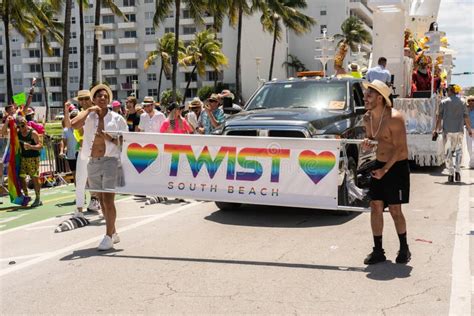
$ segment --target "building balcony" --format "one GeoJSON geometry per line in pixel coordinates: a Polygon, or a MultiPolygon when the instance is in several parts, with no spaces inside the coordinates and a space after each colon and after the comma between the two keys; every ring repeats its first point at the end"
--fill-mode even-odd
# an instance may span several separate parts
{"type": "Polygon", "coordinates": [[[50,78],[61,78],[62,74],[62,73],[58,71],[59,72],[53,72],[49,71],[51,72],[44,72],[44,76],[50,78]]]}
{"type": "Polygon", "coordinates": [[[129,82],[126,82],[121,84],[121,89],[126,91],[139,90],[139,86],[138,82],[134,87],[134,84],[129,82]]]}
{"type": "Polygon", "coordinates": [[[120,43],[118,44],[138,44],[138,39],[136,38],[119,38],[118,42],[120,43]]]}
{"type": "Polygon", "coordinates": [[[137,23],[135,22],[122,22],[117,24],[118,29],[132,29],[137,27],[137,23]]]}
{"type": "Polygon", "coordinates": [[[214,18],[211,16],[207,16],[209,17],[203,17],[204,24],[208,24],[207,25],[215,23],[214,22],[214,18]]]}
{"type": "MultiPolygon", "coordinates": [[[[189,89],[197,88],[197,81],[192,81],[189,86],[189,89]]],[[[180,87],[181,89],[185,89],[187,85],[187,80],[186,82],[182,82],[180,83],[180,87]]]]}
{"type": "Polygon", "coordinates": [[[373,20],[373,14],[371,10],[367,7],[366,1],[360,0],[350,0],[349,7],[350,10],[362,20],[368,22],[373,20]]]}
{"type": "Polygon", "coordinates": [[[23,46],[23,48],[35,49],[39,49],[40,47],[39,43],[29,43],[31,44],[24,43],[23,46]]]}
{"type": "Polygon", "coordinates": [[[106,39],[101,39],[101,45],[116,45],[117,41],[117,39],[113,38],[108,38],[106,39]]]}
{"type": "Polygon", "coordinates": [[[39,78],[41,76],[40,72],[29,72],[27,73],[23,73],[23,77],[26,78],[39,78]]]}
{"type": "Polygon", "coordinates": [[[118,89],[118,85],[109,85],[109,87],[112,91],[116,91],[118,89]]]}
{"type": "Polygon", "coordinates": [[[130,53],[120,53],[119,55],[119,59],[123,60],[124,59],[137,59],[139,58],[138,53],[134,52],[130,53]]]}
{"type": "Polygon", "coordinates": [[[62,57],[44,57],[44,63],[62,63],[62,57]]]}
{"type": "Polygon", "coordinates": [[[101,57],[102,61],[117,60],[117,54],[102,54],[101,57]]]}
{"type": "Polygon", "coordinates": [[[121,68],[120,71],[120,75],[137,75],[139,74],[139,70],[136,68],[121,68]]]}
{"type": "Polygon", "coordinates": [[[100,13],[102,15],[112,15],[113,13],[111,9],[109,8],[101,8],[100,13]]]}
{"type": "Polygon", "coordinates": [[[144,47],[144,51],[148,53],[149,52],[156,50],[156,46],[157,48],[156,44],[145,44],[144,47]]]}
{"type": "MultiPolygon", "coordinates": [[[[203,86],[209,86],[214,87],[214,81],[206,80],[207,81],[202,81],[201,84],[203,86]]],[[[219,79],[219,80],[216,81],[218,82],[223,81],[221,80],[223,79],[219,79]]]]}
{"type": "Polygon", "coordinates": [[[190,41],[194,39],[194,33],[192,34],[181,34],[180,36],[180,40],[186,41],[190,41]]]}
{"type": "Polygon", "coordinates": [[[118,69],[102,69],[102,75],[105,76],[118,75],[118,69]]]}
{"type": "Polygon", "coordinates": [[[58,92],[62,92],[62,87],[60,86],[49,86],[48,85],[47,90],[49,93],[58,92]]]}
{"type": "Polygon", "coordinates": [[[178,24],[183,25],[194,25],[195,23],[194,19],[190,18],[182,18],[181,20],[180,18],[180,23],[178,24]]]}
{"type": "Polygon", "coordinates": [[[23,64],[39,64],[40,62],[40,58],[35,57],[33,58],[23,58],[22,60],[23,64]]]}
{"type": "Polygon", "coordinates": [[[137,7],[135,6],[128,6],[124,7],[119,7],[119,8],[124,14],[133,13],[137,13],[137,7]]]}

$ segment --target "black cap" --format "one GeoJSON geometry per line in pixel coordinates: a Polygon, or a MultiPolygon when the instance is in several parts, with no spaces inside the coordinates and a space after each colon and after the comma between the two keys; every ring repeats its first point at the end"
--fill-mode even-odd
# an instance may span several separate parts
{"type": "Polygon", "coordinates": [[[168,105],[167,110],[170,111],[174,110],[175,108],[179,109],[183,109],[185,106],[182,104],[180,104],[176,102],[173,102],[168,105]]]}

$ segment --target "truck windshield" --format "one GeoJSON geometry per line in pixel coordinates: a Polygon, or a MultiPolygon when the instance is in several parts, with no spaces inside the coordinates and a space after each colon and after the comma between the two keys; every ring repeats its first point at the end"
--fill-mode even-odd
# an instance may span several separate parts
{"type": "Polygon", "coordinates": [[[313,108],[331,110],[345,110],[347,106],[347,82],[341,82],[307,81],[300,81],[298,82],[274,83],[266,85],[260,89],[249,103],[245,109],[250,110],[265,108],[313,108]]]}

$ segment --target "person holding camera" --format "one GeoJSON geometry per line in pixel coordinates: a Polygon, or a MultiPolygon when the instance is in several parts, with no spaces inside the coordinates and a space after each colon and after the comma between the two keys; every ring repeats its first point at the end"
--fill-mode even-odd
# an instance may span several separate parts
{"type": "Polygon", "coordinates": [[[200,115],[199,126],[197,130],[198,133],[207,135],[211,133],[224,122],[224,111],[220,107],[220,96],[217,94],[212,94],[207,100],[204,108],[204,112],[200,115]]]}

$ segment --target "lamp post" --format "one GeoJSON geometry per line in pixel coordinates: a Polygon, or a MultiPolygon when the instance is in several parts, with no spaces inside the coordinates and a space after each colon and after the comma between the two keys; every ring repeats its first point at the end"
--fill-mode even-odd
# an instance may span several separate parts
{"type": "Polygon", "coordinates": [[[259,87],[262,83],[262,80],[260,76],[260,66],[262,59],[261,57],[255,57],[256,64],[257,78],[257,82],[259,87]]]}
{"type": "Polygon", "coordinates": [[[102,82],[102,78],[101,59],[101,40],[103,36],[103,29],[105,29],[101,26],[99,25],[94,27],[94,30],[98,45],[98,63],[97,67],[98,71],[98,76],[99,84],[103,83],[102,82]]]}
{"type": "Polygon", "coordinates": [[[326,77],[326,65],[329,60],[334,59],[334,49],[331,44],[335,41],[333,37],[327,37],[327,30],[325,27],[323,30],[323,36],[315,40],[316,43],[319,43],[320,47],[319,49],[315,49],[316,52],[320,53],[315,56],[315,60],[319,60],[321,63],[323,67],[323,77],[326,77]]]}

